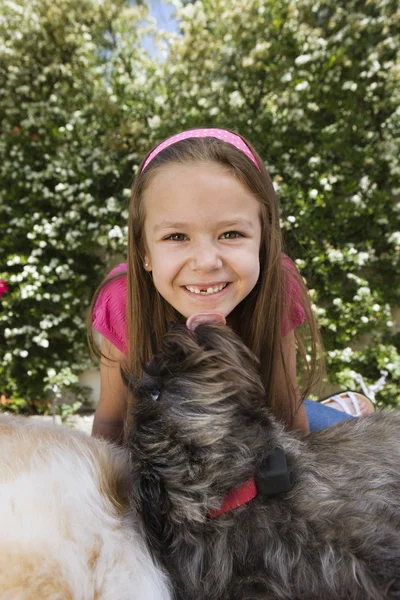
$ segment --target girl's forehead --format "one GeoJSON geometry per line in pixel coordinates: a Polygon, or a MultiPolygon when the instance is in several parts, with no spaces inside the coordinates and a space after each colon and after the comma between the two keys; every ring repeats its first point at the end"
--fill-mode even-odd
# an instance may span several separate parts
{"type": "Polygon", "coordinates": [[[227,179],[232,180],[232,183],[240,184],[235,176],[228,167],[216,162],[195,161],[186,163],[170,163],[157,168],[151,179],[148,188],[167,184],[175,186],[183,185],[193,178],[200,180],[215,179],[227,179]]]}
{"type": "Polygon", "coordinates": [[[259,210],[259,202],[248,188],[236,178],[234,174],[222,165],[214,163],[203,163],[177,164],[173,163],[158,169],[145,190],[143,196],[145,215],[149,216],[154,213],[177,212],[184,213],[195,210],[202,212],[213,210],[217,208],[222,211],[244,212],[250,210],[259,210]]]}

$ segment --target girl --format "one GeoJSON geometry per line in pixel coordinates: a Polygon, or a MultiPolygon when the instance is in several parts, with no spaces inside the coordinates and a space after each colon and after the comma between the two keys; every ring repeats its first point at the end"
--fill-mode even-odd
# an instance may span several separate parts
{"type": "MultiPolygon", "coordinates": [[[[220,312],[260,360],[261,371],[270,406],[275,415],[290,427],[303,431],[323,427],[354,414],[370,412],[372,405],[366,397],[348,392],[324,402],[345,411],[341,412],[310,401],[302,402],[316,376],[319,338],[306,289],[294,265],[282,252],[278,203],[271,180],[260,158],[248,142],[234,132],[218,129],[195,129],[172,136],[152,150],[141,165],[132,190],[128,226],[128,261],[114,269],[95,294],[89,315],[90,323],[102,335],[101,354],[101,394],[94,421],[93,435],[121,441],[128,400],[119,368],[130,369],[140,378],[143,365],[150,359],[170,324],[200,312],[220,312]],[[306,377],[301,394],[298,388],[296,374],[296,354],[301,356],[306,377]],[[304,322],[308,327],[311,344],[311,358],[307,357],[299,328],[304,322]]],[[[89,337],[91,348],[95,348],[90,330],[89,337]]]]}

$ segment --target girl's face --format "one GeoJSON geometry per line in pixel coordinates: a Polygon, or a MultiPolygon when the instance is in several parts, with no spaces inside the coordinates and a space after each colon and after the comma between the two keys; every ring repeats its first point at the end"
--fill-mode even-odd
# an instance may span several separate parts
{"type": "Polygon", "coordinates": [[[261,237],[260,208],[258,201],[241,183],[219,165],[212,163],[198,163],[189,165],[173,164],[157,172],[144,194],[145,226],[145,269],[152,272],[155,287],[165,300],[186,318],[198,312],[219,312],[226,316],[249,294],[256,284],[259,276],[259,252],[261,237]]]}

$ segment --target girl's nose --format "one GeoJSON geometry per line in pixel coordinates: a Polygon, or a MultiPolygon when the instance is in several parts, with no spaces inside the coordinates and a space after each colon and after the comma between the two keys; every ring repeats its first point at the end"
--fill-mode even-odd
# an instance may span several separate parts
{"type": "Polygon", "coordinates": [[[192,270],[197,271],[202,271],[207,272],[215,270],[221,268],[223,263],[217,248],[212,244],[200,244],[193,248],[192,254],[190,258],[190,266],[192,270]]]}

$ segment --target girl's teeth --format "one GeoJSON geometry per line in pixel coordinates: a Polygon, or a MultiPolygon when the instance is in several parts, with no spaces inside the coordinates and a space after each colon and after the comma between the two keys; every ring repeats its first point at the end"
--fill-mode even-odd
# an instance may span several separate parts
{"type": "Polygon", "coordinates": [[[225,284],[218,286],[214,287],[210,287],[205,290],[201,290],[201,289],[188,286],[186,286],[186,289],[193,293],[200,294],[204,295],[218,292],[225,288],[227,284],[225,284]]]}

